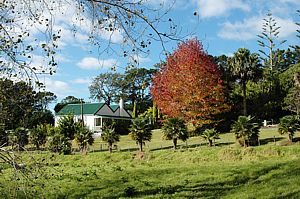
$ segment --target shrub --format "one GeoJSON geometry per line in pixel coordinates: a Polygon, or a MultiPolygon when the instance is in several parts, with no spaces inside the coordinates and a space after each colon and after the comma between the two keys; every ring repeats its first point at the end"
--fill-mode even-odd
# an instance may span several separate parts
{"type": "Polygon", "coordinates": [[[0,126],[0,148],[2,146],[6,146],[8,143],[8,135],[7,130],[6,132],[3,126],[0,126]]]}
{"type": "Polygon", "coordinates": [[[61,134],[65,135],[63,136],[71,140],[75,139],[74,138],[75,133],[78,129],[78,125],[74,120],[74,119],[73,115],[68,115],[61,118],[58,123],[58,126],[60,129],[61,134]]]}
{"type": "Polygon", "coordinates": [[[38,124],[31,132],[30,130],[29,137],[30,143],[34,144],[35,145],[37,150],[39,150],[41,145],[44,145],[46,142],[47,133],[48,125],[44,124],[38,124]]]}
{"type": "Polygon", "coordinates": [[[60,128],[54,127],[48,129],[49,134],[50,134],[47,141],[48,141],[48,149],[53,152],[65,154],[71,154],[71,149],[72,145],[69,139],[62,134],[61,133],[60,128]]]}
{"type": "MultiPolygon", "coordinates": [[[[72,145],[71,141],[75,138],[75,135],[82,132],[87,136],[90,132],[83,132],[81,124],[82,123],[76,122],[74,121],[74,117],[71,115],[67,115],[69,116],[65,116],[59,120],[58,127],[54,128],[55,129],[50,129],[50,136],[48,140],[49,146],[50,147],[48,147],[50,151],[57,152],[65,154],[70,154],[72,145]]],[[[79,138],[82,135],[78,135],[79,138]]],[[[80,140],[84,142],[86,141],[82,140],[80,140]]],[[[82,138],[79,139],[83,139],[84,135],[82,138]]]]}

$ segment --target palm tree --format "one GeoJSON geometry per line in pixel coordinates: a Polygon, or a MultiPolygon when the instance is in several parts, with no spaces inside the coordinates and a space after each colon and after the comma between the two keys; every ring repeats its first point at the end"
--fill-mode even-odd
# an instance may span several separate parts
{"type": "Polygon", "coordinates": [[[188,135],[187,128],[183,120],[178,118],[170,118],[164,122],[162,129],[164,134],[164,138],[167,140],[172,140],[173,142],[174,150],[176,150],[177,146],[177,140],[179,139],[183,141],[185,141],[187,140],[189,136],[188,135]]]}
{"type": "Polygon", "coordinates": [[[257,54],[251,54],[249,50],[244,48],[240,48],[237,52],[235,52],[233,57],[229,59],[230,67],[232,72],[235,77],[240,83],[242,87],[243,97],[243,115],[245,116],[247,115],[246,92],[246,86],[249,80],[253,80],[258,77],[258,76],[260,72],[260,66],[259,59],[257,54]]]}
{"type": "Polygon", "coordinates": [[[110,153],[112,153],[112,148],[113,144],[119,141],[120,141],[120,135],[116,132],[114,127],[110,126],[104,126],[103,131],[101,135],[101,139],[106,142],[107,142],[109,146],[108,148],[110,153]]]}
{"type": "Polygon", "coordinates": [[[145,145],[145,141],[151,141],[152,135],[152,133],[148,123],[146,122],[148,121],[143,118],[137,118],[133,120],[132,119],[132,124],[131,124],[129,136],[134,140],[136,141],[136,142],[139,146],[140,151],[143,151],[143,145],[145,145]]]}
{"type": "Polygon", "coordinates": [[[88,145],[92,145],[94,143],[93,132],[91,131],[86,127],[82,126],[78,123],[78,129],[75,133],[75,139],[78,144],[80,151],[85,154],[87,153],[87,147],[88,145]]]}
{"type": "Polygon", "coordinates": [[[258,141],[259,132],[260,126],[256,123],[253,122],[253,118],[250,116],[239,116],[237,121],[236,121],[233,123],[231,132],[232,132],[235,134],[236,138],[239,142],[239,143],[245,147],[252,145],[257,145],[258,141]]]}
{"type": "Polygon", "coordinates": [[[203,131],[201,135],[204,139],[208,141],[208,146],[212,146],[213,140],[217,139],[221,139],[219,138],[219,134],[214,128],[212,129],[205,129],[205,131],[203,131]]]}
{"type": "Polygon", "coordinates": [[[299,128],[299,121],[296,117],[292,115],[288,115],[281,118],[280,121],[278,130],[280,134],[288,134],[288,138],[292,143],[293,137],[295,133],[299,128]]]}

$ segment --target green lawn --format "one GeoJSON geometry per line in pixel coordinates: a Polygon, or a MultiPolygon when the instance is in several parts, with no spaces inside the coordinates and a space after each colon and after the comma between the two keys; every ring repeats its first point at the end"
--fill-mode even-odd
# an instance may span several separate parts
{"type": "MultiPolygon", "coordinates": [[[[280,135],[277,131],[277,127],[270,127],[261,129],[260,136],[260,141],[262,145],[268,144],[269,145],[279,145],[283,141],[287,140],[287,135],[280,135]],[[273,141],[275,137],[275,142],[273,141]]],[[[164,141],[162,131],[158,129],[153,131],[153,136],[151,142],[146,142],[145,149],[146,151],[166,149],[170,149],[173,145],[171,140],[165,140],[164,141]]],[[[138,146],[136,145],[135,141],[131,140],[129,136],[121,136],[120,142],[117,145],[117,150],[122,151],[133,151],[138,150],[138,146]]],[[[197,136],[198,137],[192,137],[186,142],[178,141],[179,147],[184,148],[188,147],[191,148],[196,147],[203,146],[207,145],[206,141],[201,137],[197,136]]],[[[231,133],[227,133],[225,134],[221,134],[219,140],[216,140],[216,145],[222,146],[227,145],[235,145],[235,136],[231,133]]],[[[107,144],[99,138],[95,140],[95,143],[90,148],[91,151],[107,150],[107,144]]],[[[296,132],[295,137],[300,137],[300,132],[296,132]]]]}
{"type": "MultiPolygon", "coordinates": [[[[152,142],[146,144],[146,152],[142,154],[135,151],[136,145],[127,136],[123,136],[117,150],[112,155],[105,151],[99,152],[100,139],[93,146],[94,151],[86,155],[77,154],[65,156],[46,152],[36,153],[23,153],[22,158],[26,165],[23,171],[27,174],[25,178],[20,171],[14,172],[9,168],[3,166],[0,181],[0,198],[300,198],[300,142],[287,146],[281,146],[286,139],[285,135],[280,137],[275,128],[263,129],[260,136],[262,145],[256,147],[242,148],[234,145],[234,138],[232,134],[223,134],[215,147],[208,147],[200,137],[194,137],[187,141],[188,149],[185,143],[181,143],[181,148],[176,151],[169,149],[172,145],[171,141],[165,141],[161,139],[161,131],[155,130],[152,142]],[[276,144],[273,136],[275,136],[276,144]]],[[[299,137],[299,132],[295,135],[299,137]]]]}

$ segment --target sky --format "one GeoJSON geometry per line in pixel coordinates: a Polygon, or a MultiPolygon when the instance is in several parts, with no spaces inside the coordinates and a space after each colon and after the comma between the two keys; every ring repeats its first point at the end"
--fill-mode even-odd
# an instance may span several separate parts
{"type": "MultiPolygon", "coordinates": [[[[266,18],[266,14],[270,11],[280,27],[279,41],[285,39],[288,41],[279,48],[286,48],[291,44],[300,44],[296,36],[297,27],[294,22],[300,22],[300,17],[296,11],[300,6],[300,0],[177,0],[170,11],[165,17],[165,19],[171,18],[173,23],[180,27],[181,35],[187,38],[196,37],[201,41],[207,53],[215,56],[224,54],[230,56],[239,48],[247,48],[252,52],[258,52],[259,48],[257,41],[257,34],[260,34],[262,30],[263,19],[266,18]]],[[[78,31],[75,38],[70,30],[70,25],[73,15],[70,6],[66,15],[59,15],[56,19],[56,28],[63,29],[57,53],[58,66],[57,71],[53,76],[41,75],[39,80],[45,83],[46,89],[56,94],[58,98],[57,102],[67,96],[71,95],[89,102],[94,102],[88,97],[90,96],[88,87],[94,77],[102,73],[110,71],[112,66],[117,66],[117,71],[122,72],[129,61],[115,54],[99,53],[96,47],[91,45],[87,42],[88,37],[87,32],[88,26],[82,25],[78,26],[78,31]]],[[[151,44],[150,51],[149,56],[138,57],[139,67],[151,68],[155,64],[166,58],[161,54],[162,50],[161,44],[159,42],[151,44]]],[[[171,5],[171,0],[149,0],[148,4],[152,6],[159,6],[159,2],[165,5],[171,5]]],[[[112,35],[111,40],[117,45],[122,42],[122,32],[117,32],[112,35]]],[[[172,52],[177,46],[177,41],[166,42],[166,50],[172,52]]],[[[36,54],[33,58],[32,65],[40,65],[43,61],[43,57],[36,54]]],[[[99,33],[103,40],[107,40],[111,36],[107,32],[103,31],[99,33]]],[[[164,30],[165,26],[159,24],[158,29],[164,30]]],[[[54,104],[49,107],[53,108],[54,104]]]]}

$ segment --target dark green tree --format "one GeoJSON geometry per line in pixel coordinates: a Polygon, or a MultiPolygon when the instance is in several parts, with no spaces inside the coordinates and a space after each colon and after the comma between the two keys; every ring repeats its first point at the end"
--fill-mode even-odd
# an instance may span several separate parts
{"type": "Polygon", "coordinates": [[[90,98],[95,99],[99,101],[103,101],[110,105],[112,101],[113,102],[118,102],[121,95],[121,87],[122,75],[119,73],[102,73],[93,79],[91,84],[89,87],[90,94],[90,98]]]}
{"type": "Polygon", "coordinates": [[[22,127],[26,128],[30,127],[29,120],[34,110],[34,92],[32,87],[25,82],[22,81],[18,82],[14,82],[8,79],[0,79],[0,102],[2,106],[1,116],[3,117],[2,121],[6,130],[10,130],[15,129],[18,127],[22,127]]]}
{"type": "Polygon", "coordinates": [[[34,128],[36,126],[40,124],[47,124],[54,125],[54,117],[53,113],[49,110],[45,110],[41,111],[34,111],[29,119],[29,128],[34,128]]]}
{"type": "Polygon", "coordinates": [[[81,99],[77,98],[73,96],[69,96],[65,97],[65,98],[60,101],[62,102],[57,103],[54,108],[54,111],[57,113],[65,106],[68,104],[73,104],[86,103],[81,99]]]}
{"type": "Polygon", "coordinates": [[[11,80],[7,79],[0,79],[0,90],[1,118],[2,118],[1,122],[4,126],[4,129],[9,130],[14,129],[18,127],[31,128],[35,127],[37,124],[46,123],[54,123],[53,114],[48,110],[44,108],[57,97],[53,93],[47,92],[43,94],[40,92],[36,93],[31,85],[23,81],[15,82],[11,80]],[[47,95],[49,98],[46,102],[47,95]]]}
{"type": "Polygon", "coordinates": [[[38,111],[43,111],[48,109],[48,105],[53,102],[56,101],[57,97],[54,93],[47,91],[39,91],[41,92],[36,92],[34,95],[34,109],[38,111]]]}
{"type": "Polygon", "coordinates": [[[138,68],[134,68],[127,71],[125,71],[124,77],[122,83],[122,96],[125,102],[130,102],[131,106],[135,106],[136,116],[146,111],[152,104],[151,95],[149,91],[153,76],[156,71],[155,69],[138,68]]]}
{"type": "Polygon", "coordinates": [[[240,82],[242,90],[243,100],[243,115],[247,115],[247,101],[246,103],[247,97],[247,83],[252,80],[254,80],[258,78],[261,72],[260,67],[261,66],[259,62],[258,55],[256,54],[251,54],[249,50],[244,48],[240,48],[237,52],[235,52],[233,57],[229,59],[231,70],[232,74],[233,73],[235,78],[240,82]]]}
{"type": "Polygon", "coordinates": [[[9,133],[9,142],[13,149],[17,149],[19,151],[23,151],[25,148],[25,144],[26,146],[29,142],[28,135],[28,129],[26,129],[23,127],[19,127],[9,133]]]}
{"type": "Polygon", "coordinates": [[[163,130],[164,138],[167,140],[172,140],[173,142],[173,147],[175,151],[177,147],[177,141],[180,140],[185,141],[189,138],[187,128],[184,121],[182,119],[178,118],[169,118],[163,123],[162,132],[163,130]]]}
{"type": "Polygon", "coordinates": [[[280,45],[286,42],[286,40],[278,41],[279,37],[280,29],[281,27],[277,25],[276,21],[273,17],[271,12],[267,12],[267,17],[263,19],[264,23],[263,24],[262,32],[260,35],[256,35],[259,37],[258,44],[264,49],[267,51],[261,50],[258,51],[264,56],[263,60],[265,61],[264,65],[269,67],[270,71],[277,70],[277,65],[276,60],[278,55],[279,54],[275,52],[280,45]]]}
{"type": "Polygon", "coordinates": [[[284,91],[287,93],[284,99],[283,109],[290,111],[294,113],[299,117],[300,113],[300,63],[293,65],[287,70],[280,74],[280,77],[279,75],[281,85],[284,91]]]}

